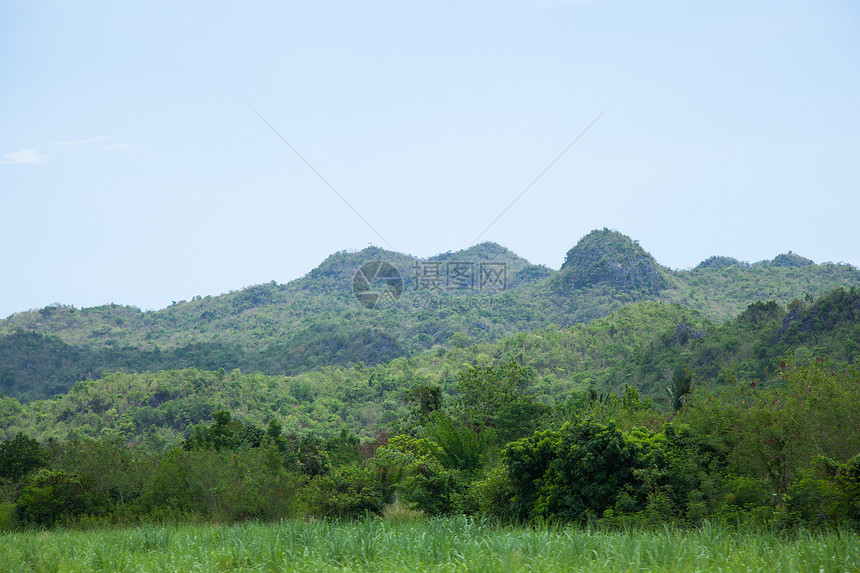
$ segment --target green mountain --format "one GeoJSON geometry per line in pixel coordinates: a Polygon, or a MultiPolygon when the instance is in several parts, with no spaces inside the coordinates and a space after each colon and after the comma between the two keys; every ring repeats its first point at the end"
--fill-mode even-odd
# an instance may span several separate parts
{"type": "Polygon", "coordinates": [[[719,324],[736,316],[753,302],[773,300],[784,306],[797,299],[809,300],[835,288],[860,286],[860,271],[850,265],[816,264],[791,252],[760,263],[744,264],[728,257],[712,257],[692,270],[676,271],[661,266],[637,242],[616,231],[604,229],[588,233],[568,253],[559,271],[531,263],[501,246],[489,242],[422,260],[374,247],[355,252],[336,252],[305,276],[287,284],[268,283],[217,296],[196,297],[155,312],[114,304],[91,308],[56,306],[19,313],[0,321],[0,391],[26,402],[65,393],[78,379],[97,378],[105,371],[147,372],[191,368],[293,375],[325,366],[375,365],[418,354],[433,348],[487,343],[553,325],[564,327],[594,321],[638,301],[662,301],[699,312],[701,318],[719,324]],[[367,308],[361,303],[384,300],[392,303],[384,308],[367,308]]]}
{"type": "Polygon", "coordinates": [[[603,318],[563,328],[552,326],[512,335],[493,343],[444,346],[373,366],[325,366],[291,376],[272,376],[235,370],[190,368],[139,373],[103,372],[100,378],[76,383],[66,395],[21,405],[15,398],[0,398],[0,438],[11,438],[21,430],[40,439],[109,436],[161,446],[174,444],[196,424],[209,419],[212,413],[225,408],[241,419],[261,427],[274,418],[290,433],[334,434],[345,427],[365,439],[409,415],[409,401],[416,386],[439,386],[446,401],[455,396],[457,375],[468,366],[502,365],[512,360],[535,371],[531,392],[544,404],[560,404],[572,399],[587,399],[589,389],[597,396],[622,395],[627,384],[639,389],[645,397],[662,398],[675,372],[684,367],[693,374],[694,390],[729,385],[776,385],[783,356],[792,352],[798,360],[817,357],[828,358],[835,364],[857,365],[860,360],[860,289],[835,290],[813,302],[796,301],[785,308],[774,302],[755,302],[733,320],[717,325],[697,312],[671,303],[646,301],[630,304],[603,318]]]}
{"type": "Polygon", "coordinates": [[[578,244],[567,253],[564,263],[554,282],[557,289],[563,292],[592,287],[605,286],[645,298],[658,296],[660,292],[667,288],[665,274],[651,255],[629,237],[607,229],[600,231],[593,231],[580,240],[578,244]]]}

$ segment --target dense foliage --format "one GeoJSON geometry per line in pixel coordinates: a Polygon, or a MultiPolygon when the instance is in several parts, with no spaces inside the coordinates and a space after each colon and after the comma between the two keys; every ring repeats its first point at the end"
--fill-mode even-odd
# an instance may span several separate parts
{"type": "MultiPolygon", "coordinates": [[[[609,528],[670,525],[790,528],[860,528],[860,290],[853,286],[811,295],[829,281],[854,283],[856,268],[815,264],[792,253],[752,265],[715,257],[691,271],[669,272],[627,237],[604,229],[583,238],[557,273],[532,265],[495,245],[483,244],[466,253],[477,262],[511,261],[511,289],[491,295],[503,305],[456,304],[482,299],[484,292],[438,293],[446,305],[375,310],[356,307],[348,289],[354,262],[390,255],[377,249],[333,255],[326,264],[292,285],[264,285],[210,300],[198,299],[153,314],[120,307],[81,309],[57,307],[13,317],[0,326],[0,385],[11,395],[0,395],[0,529],[208,521],[226,523],[299,517],[348,519],[375,514],[405,521],[455,515],[523,523],[579,524],[609,528]],[[729,321],[712,318],[762,290],[776,295],[747,303],[729,321]],[[804,294],[788,303],[781,298],[800,289],[804,294]]],[[[445,253],[432,264],[456,263],[463,253],[445,253]]]]}
{"type": "Polygon", "coordinates": [[[219,410],[210,419],[187,429],[187,437],[174,447],[136,446],[115,437],[73,439],[41,445],[21,433],[2,445],[1,527],[206,520],[223,522],[303,516],[348,518],[368,514],[401,515],[404,520],[436,515],[462,514],[517,521],[556,521],[609,526],[675,524],[696,526],[706,520],[776,527],[860,526],[860,371],[820,358],[797,362],[786,356],[776,384],[740,384],[712,389],[695,387],[678,410],[658,408],[628,385],[623,394],[591,392],[571,395],[566,402],[533,408],[534,372],[513,362],[484,367],[466,366],[456,377],[457,395],[437,400],[432,390],[412,393],[413,408],[388,430],[363,443],[347,430],[325,436],[285,433],[277,419],[261,426],[219,410]],[[485,404],[496,404],[513,415],[486,416],[485,404]]]}
{"type": "Polygon", "coordinates": [[[779,381],[781,357],[791,351],[799,361],[824,356],[836,363],[856,364],[860,345],[860,291],[839,289],[811,302],[795,301],[786,309],[772,302],[751,304],[737,319],[717,326],[689,310],[664,303],[641,302],[629,305],[602,319],[565,328],[552,327],[508,337],[495,344],[462,344],[450,348],[438,347],[409,358],[399,358],[377,366],[325,367],[293,376],[270,376],[240,371],[185,369],[136,374],[106,371],[99,379],[79,382],[66,395],[22,405],[14,399],[0,397],[0,436],[10,439],[22,431],[40,440],[107,436],[160,447],[178,443],[195,425],[222,409],[262,427],[274,418],[289,433],[335,434],[344,427],[366,442],[396,421],[404,425],[413,402],[422,408],[421,422],[446,399],[465,415],[485,418],[492,429],[494,419],[533,430],[532,422],[544,408],[566,403],[572,396],[622,394],[629,385],[667,408],[673,407],[666,391],[687,377],[688,388],[754,384],[763,388],[779,381]],[[521,387],[512,403],[501,402],[500,394],[480,396],[469,390],[510,388],[528,379],[528,392],[521,387]],[[463,371],[470,373],[470,384],[457,384],[463,371]]]}

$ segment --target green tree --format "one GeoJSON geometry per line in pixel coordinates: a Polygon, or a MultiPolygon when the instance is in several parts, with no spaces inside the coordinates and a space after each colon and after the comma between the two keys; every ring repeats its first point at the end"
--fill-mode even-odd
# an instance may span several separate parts
{"type": "Polygon", "coordinates": [[[324,517],[355,517],[368,513],[379,513],[384,505],[391,500],[392,492],[390,484],[382,482],[373,467],[353,463],[336,468],[329,475],[320,475],[313,478],[307,491],[309,510],[313,515],[324,517]]]}
{"type": "Polygon", "coordinates": [[[91,508],[89,492],[91,485],[84,477],[76,473],[68,473],[62,470],[54,471],[43,468],[28,478],[17,500],[17,511],[19,520],[23,523],[41,526],[50,526],[62,520],[72,518],[88,512],[91,508]]]}
{"type": "Polygon", "coordinates": [[[409,394],[410,401],[414,404],[415,410],[415,416],[421,424],[425,424],[432,413],[442,408],[443,397],[442,396],[442,388],[438,385],[432,385],[420,384],[412,388],[409,394]]]}
{"type": "Polygon", "coordinates": [[[207,426],[198,423],[191,436],[185,441],[184,446],[186,450],[206,448],[211,448],[217,450],[236,450],[242,448],[254,448],[259,447],[263,438],[266,434],[264,430],[249,424],[245,424],[233,418],[229,411],[222,410],[212,413],[213,423],[207,426]]]}
{"type": "Polygon", "coordinates": [[[9,479],[13,481],[18,481],[32,470],[44,466],[46,462],[44,451],[37,441],[22,433],[18,433],[13,439],[0,443],[0,479],[9,479]]]}
{"type": "Polygon", "coordinates": [[[470,471],[478,469],[482,463],[482,456],[487,447],[488,443],[486,432],[482,432],[456,421],[444,413],[436,412],[425,429],[427,435],[430,439],[430,453],[446,468],[470,471]]]}
{"type": "Polygon", "coordinates": [[[666,387],[668,401],[674,412],[683,408],[688,398],[692,391],[692,373],[689,369],[678,367],[675,371],[671,380],[670,385],[666,387]]]}
{"type": "Polygon", "coordinates": [[[359,444],[359,439],[345,428],[342,428],[338,434],[326,440],[323,445],[325,451],[332,466],[340,466],[359,461],[360,457],[359,444]]]}
{"type": "Polygon", "coordinates": [[[513,493],[512,506],[514,515],[520,518],[555,518],[582,520],[599,515],[614,505],[619,491],[635,482],[634,473],[636,454],[612,422],[606,426],[595,422],[584,420],[573,424],[567,423],[557,430],[547,430],[509,444],[504,452],[504,461],[513,493]]]}
{"type": "Polygon", "coordinates": [[[374,457],[374,463],[384,470],[384,474],[389,476],[401,498],[426,514],[434,516],[450,514],[455,508],[455,499],[465,488],[465,475],[458,470],[444,467],[434,453],[439,453],[440,447],[429,439],[401,434],[391,437],[387,444],[380,447],[374,457]]]}
{"type": "Polygon", "coordinates": [[[470,366],[458,375],[458,383],[459,395],[456,402],[456,407],[466,421],[477,426],[495,427],[500,413],[514,405],[534,402],[534,396],[527,394],[527,389],[535,378],[535,373],[533,369],[521,366],[512,360],[500,366],[488,366],[484,367],[470,366]]]}
{"type": "Polygon", "coordinates": [[[130,502],[140,495],[148,475],[147,468],[159,457],[136,446],[128,446],[116,439],[97,439],[71,440],[55,447],[52,452],[52,469],[63,470],[71,474],[79,474],[91,485],[91,497],[93,504],[105,508],[112,508],[130,502]]]}

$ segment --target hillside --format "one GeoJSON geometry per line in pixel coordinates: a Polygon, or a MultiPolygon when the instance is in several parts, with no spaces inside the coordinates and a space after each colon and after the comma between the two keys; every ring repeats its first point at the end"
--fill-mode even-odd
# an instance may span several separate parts
{"type": "Polygon", "coordinates": [[[12,398],[0,398],[0,439],[24,431],[43,440],[106,435],[163,446],[174,443],[192,427],[221,408],[261,427],[274,418],[289,432],[330,435],[345,427],[366,439],[409,414],[409,394],[416,385],[439,386],[447,400],[455,394],[457,375],[468,365],[499,365],[512,360],[535,371],[532,391],[544,404],[560,404],[572,399],[583,399],[590,388],[601,394],[623,393],[626,383],[640,389],[646,397],[662,398],[671,376],[679,367],[691,370],[696,388],[774,383],[784,354],[792,352],[798,360],[826,356],[836,363],[853,364],[860,362],[860,289],[838,290],[809,303],[797,302],[785,308],[773,302],[753,304],[732,321],[717,325],[689,309],[662,302],[638,302],[590,323],[561,328],[552,326],[485,344],[453,344],[374,366],[359,364],[349,368],[326,366],[292,376],[270,376],[240,371],[185,369],[133,374],[104,372],[99,379],[79,382],[64,396],[22,405],[12,398]]]}
{"type": "Polygon", "coordinates": [[[187,368],[239,370],[274,375],[290,375],[325,366],[373,365],[417,354],[436,346],[449,347],[455,334],[472,344],[496,341],[519,332],[591,322],[637,301],[662,301],[698,311],[702,317],[716,323],[725,322],[758,300],[773,300],[784,306],[796,299],[811,299],[838,287],[860,286],[860,271],[848,265],[818,264],[792,253],[750,265],[728,257],[711,257],[692,270],[676,271],[663,267],[639,244],[621,233],[604,229],[588,233],[568,253],[559,271],[531,263],[497,244],[484,243],[462,251],[445,253],[423,260],[373,247],[352,253],[343,251],[333,254],[305,276],[287,284],[268,283],[217,296],[196,297],[155,312],[115,304],[81,309],[68,306],[54,306],[16,314],[0,321],[0,392],[27,401],[65,393],[77,380],[99,377],[104,370],[140,372],[187,368]],[[359,268],[374,261],[388,262],[401,281],[395,302],[388,308],[366,308],[353,296],[359,268]]]}

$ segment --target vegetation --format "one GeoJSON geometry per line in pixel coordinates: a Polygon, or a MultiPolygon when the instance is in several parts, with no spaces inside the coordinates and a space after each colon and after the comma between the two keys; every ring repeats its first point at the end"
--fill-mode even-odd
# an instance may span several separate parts
{"type": "Polygon", "coordinates": [[[718,325],[739,315],[750,303],[773,300],[784,308],[793,300],[812,300],[836,288],[860,287],[860,271],[846,264],[817,264],[791,253],[752,265],[717,256],[688,271],[674,271],[661,266],[638,244],[622,234],[604,229],[587,234],[568,254],[559,272],[533,264],[490,242],[454,253],[445,253],[423,261],[373,247],[356,253],[336,252],[306,276],[283,286],[273,282],[218,296],[194,297],[156,312],[115,305],[79,309],[61,304],[16,314],[0,321],[0,391],[25,402],[65,394],[77,380],[100,377],[103,372],[151,372],[189,368],[263,373],[274,376],[298,374],[326,366],[378,365],[400,357],[410,358],[436,346],[452,347],[491,343],[522,332],[587,323],[639,301],[662,301],[698,311],[701,317],[718,325]],[[396,305],[383,311],[364,308],[352,295],[353,277],[362,264],[379,259],[395,265],[404,279],[405,291],[396,305]],[[473,280],[466,289],[446,282],[448,266],[463,262],[474,263],[472,280],[483,264],[505,264],[505,284],[492,287],[473,280]],[[421,264],[440,273],[441,280],[434,291],[421,264]]]}
{"type": "MultiPolygon", "coordinates": [[[[154,525],[294,520],[363,519],[366,528],[382,527],[376,519],[422,524],[457,523],[504,532],[507,526],[553,527],[552,536],[578,524],[580,532],[655,531],[682,536],[713,527],[796,535],[798,531],[856,531],[860,526],[860,290],[850,287],[788,303],[754,301],[732,320],[717,324],[691,308],[661,301],[638,300],[589,323],[544,327],[479,344],[469,331],[453,333],[447,342],[378,364],[328,365],[290,375],[193,368],[134,373],[105,371],[96,379],[79,380],[65,395],[23,403],[0,396],[0,533],[38,528],[150,527],[154,525]]],[[[586,237],[559,273],[534,280],[535,288],[556,289],[582,258],[614,270],[575,289],[618,289],[620,276],[632,284],[625,297],[643,297],[654,286],[651,262],[635,244],[606,231],[586,237]]],[[[24,354],[41,339],[58,348],[66,341],[18,331],[24,354]]],[[[816,267],[793,255],[758,266],[781,269],[816,267]]],[[[743,265],[715,260],[703,268],[723,272],[743,265]]],[[[337,362],[328,351],[308,343],[316,360],[337,362]]],[[[349,338],[342,347],[374,346],[373,340],[349,338]]],[[[270,347],[256,351],[259,360],[276,358],[270,347]]],[[[341,280],[322,274],[317,280],[341,280]]]]}
{"type": "Polygon", "coordinates": [[[533,400],[533,372],[512,362],[497,366],[467,367],[457,375],[457,395],[448,400],[425,400],[436,392],[413,392],[413,408],[386,431],[363,443],[347,430],[324,437],[286,433],[274,418],[265,428],[217,410],[209,421],[190,427],[180,445],[158,449],[151,444],[135,445],[114,436],[56,441],[41,445],[21,433],[2,447],[0,524],[6,529],[37,526],[213,521],[227,523],[306,516],[346,518],[397,511],[406,516],[470,515],[514,522],[599,524],[609,527],[697,526],[707,521],[732,526],[743,524],[776,529],[860,527],[860,373],[852,367],[835,365],[822,358],[797,363],[786,357],[777,383],[727,386],[711,389],[693,387],[678,408],[660,409],[629,386],[620,394],[588,392],[549,407],[533,400]]]}
{"type": "Polygon", "coordinates": [[[856,364],[860,354],[860,291],[839,289],[811,302],[794,301],[787,309],[772,302],[752,304],[734,320],[718,326],[687,309],[664,303],[643,302],[631,304],[602,319],[565,328],[553,327],[514,335],[492,344],[466,344],[449,348],[439,346],[410,358],[399,358],[377,366],[325,367],[293,376],[270,376],[239,371],[186,369],[134,374],[107,371],[98,379],[79,382],[66,395],[22,405],[12,398],[0,398],[0,438],[12,439],[21,431],[39,440],[106,437],[159,447],[177,444],[194,426],[221,409],[260,427],[275,419],[287,433],[333,435],[345,428],[366,442],[397,420],[404,424],[412,404],[421,405],[420,422],[447,400],[474,418],[483,416],[491,429],[495,417],[533,430],[541,408],[557,406],[592,391],[598,395],[623,394],[628,385],[669,409],[667,389],[687,378],[676,407],[691,389],[753,384],[764,388],[779,381],[780,361],[790,351],[798,361],[824,356],[836,364],[856,364]],[[521,376],[527,379],[528,392],[521,392],[511,404],[501,403],[498,394],[475,398],[477,390],[522,384],[521,376]],[[457,378],[468,366],[474,391],[462,392],[457,378]],[[499,379],[486,379],[489,373],[499,374],[499,379]]]}
{"type": "Polygon", "coordinates": [[[249,523],[230,527],[151,525],[120,530],[70,531],[7,534],[0,536],[0,570],[66,571],[70,572],[159,571],[423,571],[713,571],[736,572],[761,571],[788,572],[851,571],[860,560],[860,544],[857,534],[843,531],[824,534],[800,533],[788,536],[746,529],[737,533],[709,523],[695,530],[679,530],[672,527],[654,531],[616,532],[590,529],[538,527],[525,528],[500,526],[486,520],[459,518],[432,519],[403,523],[391,518],[345,522],[293,520],[272,524],[249,523]]]}
{"type": "Polygon", "coordinates": [[[559,274],[554,282],[555,288],[562,292],[600,285],[607,285],[613,288],[634,293],[639,296],[655,295],[666,288],[666,282],[654,258],[628,237],[607,229],[590,232],[572,249],[568,252],[559,274]]]}

